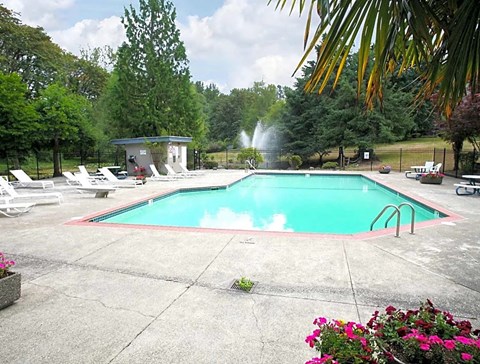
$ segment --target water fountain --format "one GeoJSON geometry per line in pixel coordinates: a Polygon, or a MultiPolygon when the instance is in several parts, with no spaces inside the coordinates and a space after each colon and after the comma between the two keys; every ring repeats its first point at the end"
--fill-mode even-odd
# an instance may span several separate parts
{"type": "Polygon", "coordinates": [[[243,148],[254,148],[258,150],[263,156],[264,162],[267,166],[272,162],[276,160],[277,155],[278,151],[278,137],[277,132],[275,126],[266,127],[261,121],[258,121],[251,138],[245,131],[241,131],[240,136],[240,141],[243,148]]]}

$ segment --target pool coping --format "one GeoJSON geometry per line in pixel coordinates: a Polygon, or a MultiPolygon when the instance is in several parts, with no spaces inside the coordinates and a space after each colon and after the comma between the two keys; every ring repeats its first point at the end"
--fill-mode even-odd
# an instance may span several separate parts
{"type": "MultiPolygon", "coordinates": [[[[126,209],[143,203],[147,203],[151,200],[166,197],[178,193],[202,190],[221,189],[226,189],[238,183],[254,174],[261,175],[283,174],[300,175],[336,175],[340,176],[349,175],[361,176],[385,188],[395,192],[415,201],[431,209],[438,211],[447,216],[414,224],[416,229],[435,226],[447,223],[451,223],[465,219],[461,215],[454,213],[435,203],[384,182],[376,179],[371,175],[355,172],[330,173],[311,171],[277,171],[273,172],[265,171],[257,171],[239,178],[228,184],[197,187],[183,187],[170,189],[157,194],[105,210],[99,211],[65,223],[65,225],[97,227],[122,228],[146,230],[211,233],[240,234],[247,234],[276,237],[277,236],[310,237],[331,239],[354,240],[362,240],[390,235],[396,233],[396,227],[385,228],[372,231],[350,234],[319,233],[279,231],[250,230],[246,229],[226,229],[172,226],[168,226],[125,224],[98,222],[90,221],[93,219],[122,209],[126,209]]],[[[400,232],[409,232],[410,228],[410,224],[400,225],[400,232]]]]}

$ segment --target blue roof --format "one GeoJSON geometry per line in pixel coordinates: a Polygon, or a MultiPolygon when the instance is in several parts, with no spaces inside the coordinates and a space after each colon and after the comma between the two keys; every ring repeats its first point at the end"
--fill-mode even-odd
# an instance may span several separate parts
{"type": "Polygon", "coordinates": [[[192,141],[192,137],[168,136],[159,136],[155,137],[143,137],[133,138],[117,139],[111,140],[111,143],[115,145],[139,144],[143,144],[147,142],[156,143],[167,143],[171,142],[184,143],[189,143],[192,141]]]}

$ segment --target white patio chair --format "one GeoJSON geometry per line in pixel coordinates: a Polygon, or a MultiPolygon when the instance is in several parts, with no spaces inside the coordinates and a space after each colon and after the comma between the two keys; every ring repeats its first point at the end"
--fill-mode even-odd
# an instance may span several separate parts
{"type": "Polygon", "coordinates": [[[53,198],[59,205],[63,200],[63,195],[59,192],[37,193],[23,193],[19,194],[4,178],[0,178],[0,186],[5,192],[9,197],[9,201],[13,200],[14,204],[17,200],[25,199],[34,200],[37,204],[44,203],[50,203],[53,198]]]}
{"type": "Polygon", "coordinates": [[[4,204],[0,204],[0,214],[1,214],[7,217],[17,217],[21,215],[30,211],[36,204],[34,203],[8,203],[4,204]]]}
{"type": "Polygon", "coordinates": [[[121,180],[116,177],[108,168],[102,167],[104,168],[100,168],[100,171],[105,178],[110,182],[114,184],[118,187],[135,187],[143,185],[143,183],[141,180],[123,179],[121,180]]]}
{"type": "Polygon", "coordinates": [[[54,181],[32,180],[23,170],[19,169],[21,170],[10,170],[10,171],[18,181],[14,184],[20,187],[24,187],[29,188],[27,187],[36,188],[53,188],[54,186],[54,181]]]}

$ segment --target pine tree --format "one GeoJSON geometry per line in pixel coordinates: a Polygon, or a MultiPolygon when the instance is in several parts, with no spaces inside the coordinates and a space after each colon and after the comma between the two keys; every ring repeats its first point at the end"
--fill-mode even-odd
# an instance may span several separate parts
{"type": "Polygon", "coordinates": [[[171,2],[163,0],[140,0],[139,11],[135,10],[132,5],[126,10],[122,21],[126,30],[127,40],[119,50],[115,73],[119,77],[113,90],[115,95],[113,109],[120,137],[136,137],[166,135],[181,135],[197,137],[203,128],[201,108],[192,101],[197,99],[192,93],[188,63],[184,45],[180,38],[180,33],[175,24],[176,12],[171,2]]]}

